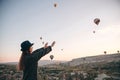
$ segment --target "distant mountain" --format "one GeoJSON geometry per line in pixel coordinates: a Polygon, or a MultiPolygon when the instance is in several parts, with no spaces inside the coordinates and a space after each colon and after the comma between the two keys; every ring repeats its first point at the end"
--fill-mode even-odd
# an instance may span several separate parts
{"type": "Polygon", "coordinates": [[[105,62],[119,61],[120,61],[120,53],[117,53],[113,54],[108,54],[102,55],[92,56],[84,57],[80,58],[72,59],[73,60],[68,62],[64,64],[66,65],[73,66],[74,66],[82,64],[86,64],[89,63],[87,64],[92,63],[105,62]]]}
{"type": "Polygon", "coordinates": [[[0,63],[1,64],[11,65],[15,65],[19,63],[17,62],[3,62],[5,63],[0,63]]]}
{"type": "MultiPolygon", "coordinates": [[[[66,61],[53,60],[41,60],[38,62],[38,66],[41,66],[53,64],[65,62],[66,61]]],[[[13,65],[17,65],[19,63],[17,62],[6,62],[4,63],[0,63],[1,64],[13,65]]]]}
{"type": "MultiPolygon", "coordinates": [[[[58,65],[61,64],[65,65],[74,66],[82,64],[86,64],[89,63],[87,64],[92,63],[105,62],[119,61],[120,61],[120,53],[116,53],[114,54],[110,54],[100,55],[92,56],[84,57],[73,59],[72,60],[67,62],[65,61],[51,60],[41,60],[38,62],[38,66],[44,66],[45,65],[50,66],[58,64],[58,65]]],[[[2,64],[6,64],[15,65],[19,62],[10,62],[6,63],[2,63],[2,64]]]]}
{"type": "Polygon", "coordinates": [[[65,61],[53,60],[41,60],[38,62],[38,66],[50,65],[51,64],[56,64],[65,62],[65,61]]]}

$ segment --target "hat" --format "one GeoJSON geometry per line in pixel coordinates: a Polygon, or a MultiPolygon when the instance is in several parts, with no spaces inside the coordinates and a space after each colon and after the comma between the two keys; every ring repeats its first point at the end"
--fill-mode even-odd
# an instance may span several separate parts
{"type": "Polygon", "coordinates": [[[21,43],[21,51],[25,51],[30,49],[29,48],[35,43],[29,43],[31,42],[27,40],[21,43]]]}

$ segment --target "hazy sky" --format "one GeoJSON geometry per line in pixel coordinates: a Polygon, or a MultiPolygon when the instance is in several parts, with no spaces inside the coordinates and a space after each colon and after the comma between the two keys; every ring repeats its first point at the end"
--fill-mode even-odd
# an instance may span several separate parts
{"type": "Polygon", "coordinates": [[[40,37],[40,36],[44,37],[42,41],[51,43],[51,42],[55,40],[56,44],[51,53],[42,58],[42,60],[50,60],[49,56],[52,54],[55,57],[54,60],[71,60],[74,58],[97,55],[102,55],[104,51],[107,51],[107,54],[116,53],[118,49],[119,51],[120,49],[120,0],[0,0],[0,53],[0,62],[13,61],[18,61],[21,54],[20,47],[21,42],[28,40],[34,43],[34,50],[43,46],[41,42],[40,37]],[[101,21],[99,25],[95,25],[93,21],[96,18],[100,18],[101,21]],[[54,3],[57,3],[57,7],[54,7],[54,3]],[[93,31],[97,31],[94,35],[93,31]],[[60,50],[63,49],[63,51],[60,50]]]}

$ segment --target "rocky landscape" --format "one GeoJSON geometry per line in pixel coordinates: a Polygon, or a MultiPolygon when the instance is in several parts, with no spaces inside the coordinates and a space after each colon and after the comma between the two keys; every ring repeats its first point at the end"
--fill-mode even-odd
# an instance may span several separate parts
{"type": "MultiPolygon", "coordinates": [[[[39,66],[38,71],[38,72],[40,75],[40,79],[43,80],[120,80],[120,54],[118,53],[113,54],[101,55],[85,57],[74,59],[70,61],[66,62],[55,61],[50,64],[49,63],[41,66],[39,66]]],[[[0,80],[21,80],[22,78],[22,73],[21,71],[17,71],[16,68],[16,63],[12,64],[8,64],[7,62],[7,64],[1,63],[0,66],[0,80]]]]}

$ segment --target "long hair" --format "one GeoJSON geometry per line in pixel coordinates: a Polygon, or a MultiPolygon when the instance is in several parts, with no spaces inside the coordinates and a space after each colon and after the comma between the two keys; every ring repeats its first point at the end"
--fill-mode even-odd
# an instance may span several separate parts
{"type": "Polygon", "coordinates": [[[17,71],[20,71],[24,69],[25,67],[24,63],[24,59],[25,55],[26,55],[30,52],[28,50],[26,51],[22,51],[21,57],[20,57],[17,69],[19,70],[17,71]]]}
{"type": "Polygon", "coordinates": [[[24,69],[24,60],[25,52],[22,52],[22,53],[19,60],[17,68],[19,72],[20,71],[24,69]]]}

